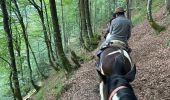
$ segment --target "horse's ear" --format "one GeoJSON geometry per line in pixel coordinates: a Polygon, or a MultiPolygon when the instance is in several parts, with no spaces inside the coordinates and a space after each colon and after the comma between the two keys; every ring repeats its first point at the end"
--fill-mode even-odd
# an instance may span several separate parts
{"type": "Polygon", "coordinates": [[[130,71],[125,75],[125,78],[130,82],[131,82],[135,79],[136,71],[136,65],[134,65],[130,71]]]}

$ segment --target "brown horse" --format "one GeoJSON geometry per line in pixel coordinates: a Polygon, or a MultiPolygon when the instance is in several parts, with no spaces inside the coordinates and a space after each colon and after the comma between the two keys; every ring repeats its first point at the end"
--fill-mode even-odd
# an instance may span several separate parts
{"type": "Polygon", "coordinates": [[[137,100],[137,99],[130,84],[135,78],[136,71],[136,67],[133,63],[132,65],[132,61],[128,53],[123,49],[118,46],[113,46],[106,48],[100,55],[100,63],[98,67],[97,66],[97,71],[99,74],[101,78],[100,88],[100,92],[101,100],[137,100]]]}

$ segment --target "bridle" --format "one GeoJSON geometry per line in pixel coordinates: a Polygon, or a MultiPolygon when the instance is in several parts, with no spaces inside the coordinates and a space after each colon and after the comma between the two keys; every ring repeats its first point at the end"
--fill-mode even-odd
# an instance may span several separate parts
{"type": "Polygon", "coordinates": [[[112,100],[112,98],[118,91],[122,89],[127,88],[126,86],[120,86],[118,87],[112,91],[110,95],[108,100],[112,100]]]}

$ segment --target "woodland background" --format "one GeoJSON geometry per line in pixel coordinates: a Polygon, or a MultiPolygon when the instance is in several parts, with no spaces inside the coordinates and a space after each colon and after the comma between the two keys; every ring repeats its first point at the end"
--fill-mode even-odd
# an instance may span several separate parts
{"type": "MultiPolygon", "coordinates": [[[[15,99],[22,100],[22,97],[26,96],[30,91],[34,90],[39,91],[44,84],[53,73],[55,73],[56,77],[60,77],[56,83],[56,95],[62,91],[63,84],[62,83],[62,78],[70,76],[74,70],[78,69],[81,65],[80,64],[93,59],[93,56],[88,53],[92,51],[97,48],[97,47],[102,35],[101,33],[106,29],[102,28],[105,27],[112,15],[112,13],[117,6],[123,6],[127,11],[127,16],[132,22],[134,26],[140,23],[144,20],[147,19],[157,34],[166,29],[166,26],[158,25],[152,16],[152,12],[156,12],[158,9],[158,5],[165,5],[167,10],[165,14],[168,16],[170,9],[170,0],[154,0],[152,3],[152,0],[0,0],[0,66],[0,96],[2,100],[10,100],[15,99]]],[[[43,95],[44,89],[37,98],[40,100],[41,95],[43,95]]],[[[169,41],[167,41],[167,44],[170,44],[169,41]]]]}

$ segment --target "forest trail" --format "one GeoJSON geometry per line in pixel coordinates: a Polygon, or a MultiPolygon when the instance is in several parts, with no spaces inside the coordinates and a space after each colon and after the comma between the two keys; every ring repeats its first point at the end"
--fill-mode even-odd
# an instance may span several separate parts
{"type": "MultiPolygon", "coordinates": [[[[142,24],[140,24],[135,26],[132,31],[132,36],[129,42],[130,45],[132,49],[132,53],[131,54],[132,58],[137,65],[137,73],[136,78],[134,82],[132,82],[132,85],[135,91],[135,93],[139,100],[170,100],[170,49],[170,45],[169,48],[166,44],[167,42],[170,38],[170,27],[168,21],[169,23],[170,16],[165,17],[163,14],[164,9],[166,8],[162,7],[159,11],[163,11],[161,12],[156,13],[154,17],[158,23],[164,25],[168,26],[166,31],[161,32],[158,36],[153,33],[155,33],[153,29],[152,29],[146,19],[142,24]]],[[[75,78],[70,80],[66,83],[71,86],[66,92],[62,93],[61,98],[61,100],[100,100],[98,86],[99,82],[99,78],[95,69],[95,60],[92,60],[87,63],[83,64],[81,68],[75,72],[75,73],[73,77],[75,78]]]]}

